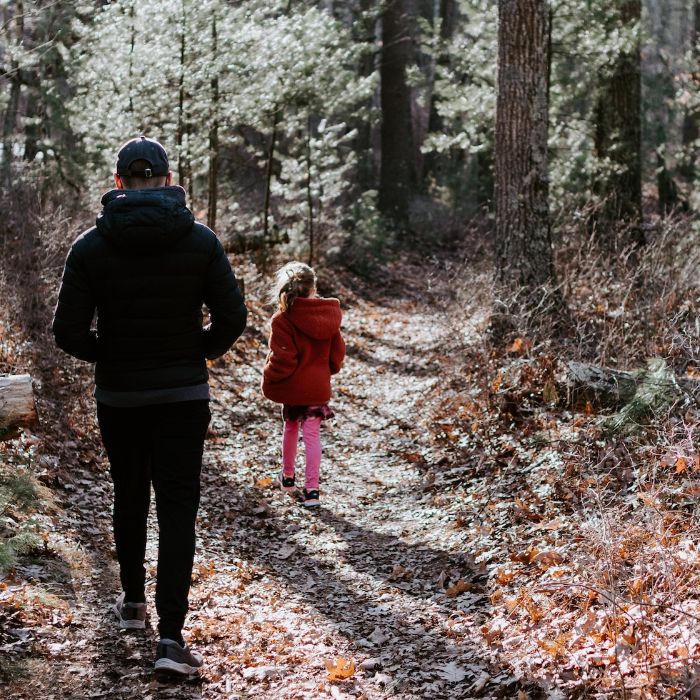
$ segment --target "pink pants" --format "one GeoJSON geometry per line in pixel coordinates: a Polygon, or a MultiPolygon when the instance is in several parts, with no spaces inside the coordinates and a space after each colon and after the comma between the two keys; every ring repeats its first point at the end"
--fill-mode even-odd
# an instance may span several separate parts
{"type": "Polygon", "coordinates": [[[319,486],[319,477],[321,456],[320,427],[322,418],[312,417],[304,420],[284,421],[284,428],[282,450],[283,471],[286,476],[294,476],[300,423],[305,449],[305,489],[310,490],[317,490],[319,486]]]}

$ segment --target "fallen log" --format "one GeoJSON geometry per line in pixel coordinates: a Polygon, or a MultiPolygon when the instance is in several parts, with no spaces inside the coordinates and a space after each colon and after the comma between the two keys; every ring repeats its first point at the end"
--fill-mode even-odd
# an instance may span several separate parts
{"type": "Polygon", "coordinates": [[[594,408],[618,408],[630,402],[638,393],[641,386],[649,390],[665,390],[675,395],[677,389],[689,399],[700,405],[700,377],[682,376],[674,375],[663,359],[656,358],[648,361],[647,367],[632,371],[623,371],[580,362],[569,361],[566,366],[566,374],[563,384],[558,387],[567,396],[567,405],[576,408],[582,408],[589,404],[594,408]]]}
{"type": "Polygon", "coordinates": [[[693,406],[700,407],[700,377],[688,375],[678,377],[663,358],[648,359],[646,366],[632,371],[619,370],[576,361],[558,363],[550,358],[519,358],[501,370],[493,388],[500,399],[502,412],[514,418],[522,419],[533,412],[538,405],[558,406],[593,413],[602,413],[599,426],[612,433],[627,433],[635,431],[655,417],[662,418],[670,413],[684,413],[693,406]]]}
{"type": "Polygon", "coordinates": [[[700,405],[700,377],[677,377],[665,361],[660,358],[649,359],[645,368],[627,372],[576,362],[568,362],[565,388],[568,405],[575,407],[611,408],[617,411],[601,420],[601,427],[613,433],[633,432],[651,416],[660,415],[677,407],[686,408],[690,402],[700,405]]]}
{"type": "Polygon", "coordinates": [[[628,402],[636,394],[638,379],[633,373],[602,367],[580,362],[570,361],[567,365],[565,383],[563,388],[566,393],[568,405],[577,408],[582,408],[589,404],[595,408],[615,408],[628,402]]]}
{"type": "Polygon", "coordinates": [[[18,435],[20,427],[29,426],[35,423],[38,419],[33,391],[32,381],[30,375],[0,375],[0,441],[12,439],[18,435]]]}

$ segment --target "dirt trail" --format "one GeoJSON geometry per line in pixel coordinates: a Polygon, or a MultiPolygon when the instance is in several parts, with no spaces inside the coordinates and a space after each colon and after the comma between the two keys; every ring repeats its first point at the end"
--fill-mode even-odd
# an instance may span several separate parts
{"type": "MultiPolygon", "coordinates": [[[[32,640],[40,659],[26,662],[30,676],[11,686],[11,697],[202,698],[466,698],[502,692],[510,679],[490,667],[476,633],[488,612],[488,601],[469,555],[469,532],[453,529],[450,508],[419,467],[432,448],[420,422],[424,395],[439,379],[436,345],[449,333],[430,304],[396,300],[382,303],[358,302],[347,309],[344,320],[349,359],[335,383],[336,423],[325,427],[321,479],[322,509],[309,512],[269,483],[279,469],[280,417],[274,406],[262,403],[258,388],[265,350],[263,334],[252,327],[253,340],[236,349],[234,362],[213,366],[213,435],[206,448],[197,555],[186,638],[206,655],[207,671],[201,683],[161,686],[151,676],[155,631],[142,635],[118,632],[107,609],[116,591],[116,573],[110,546],[108,478],[93,466],[76,466],[71,521],[60,524],[85,544],[80,556],[73,550],[73,578],[59,597],[67,601],[58,621],[32,640]],[[326,664],[341,657],[356,664],[354,676],[342,682],[330,682],[326,664]],[[448,597],[446,587],[460,579],[469,590],[448,597]],[[86,489],[96,496],[99,508],[79,496],[86,489]]],[[[156,551],[151,545],[148,555],[153,565],[156,551]]]]}

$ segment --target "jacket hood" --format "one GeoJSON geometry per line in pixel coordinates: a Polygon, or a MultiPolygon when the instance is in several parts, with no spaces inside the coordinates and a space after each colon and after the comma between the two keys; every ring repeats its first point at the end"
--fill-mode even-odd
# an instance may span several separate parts
{"type": "Polygon", "coordinates": [[[285,313],[293,325],[304,334],[319,340],[331,338],[340,328],[341,312],[339,301],[333,298],[311,298],[299,297],[294,300],[291,308],[285,313]]]}
{"type": "Polygon", "coordinates": [[[142,254],[156,253],[173,245],[191,231],[194,221],[194,215],[186,206],[185,192],[183,188],[178,186],[168,186],[146,189],[122,190],[116,189],[108,191],[102,198],[103,211],[97,216],[96,225],[99,232],[120,248],[125,248],[137,255],[142,254]]]}

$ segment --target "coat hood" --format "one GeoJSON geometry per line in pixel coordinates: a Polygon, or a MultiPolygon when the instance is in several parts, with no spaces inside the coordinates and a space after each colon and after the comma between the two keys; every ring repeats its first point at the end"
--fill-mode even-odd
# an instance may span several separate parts
{"type": "Polygon", "coordinates": [[[134,254],[147,254],[159,252],[170,247],[190,232],[194,223],[194,216],[186,206],[185,192],[183,188],[178,186],[168,186],[146,189],[122,190],[117,189],[111,190],[102,197],[103,210],[97,215],[96,226],[99,232],[117,246],[128,250],[134,254]]]}
{"type": "Polygon", "coordinates": [[[341,313],[339,301],[333,298],[314,298],[298,297],[294,301],[290,309],[285,313],[293,325],[300,331],[306,335],[316,339],[329,339],[340,329],[341,313]]]}

